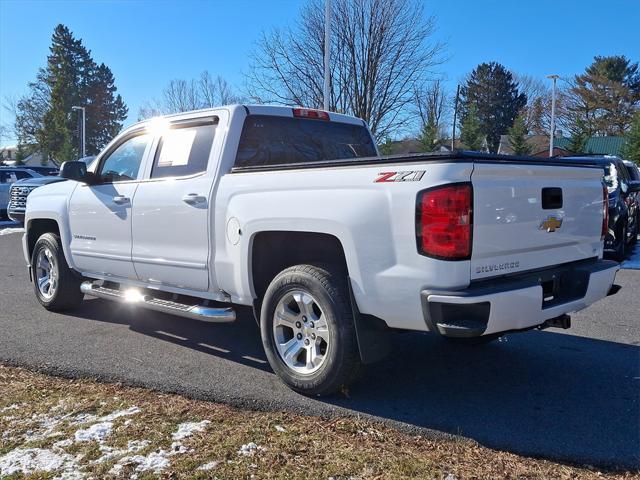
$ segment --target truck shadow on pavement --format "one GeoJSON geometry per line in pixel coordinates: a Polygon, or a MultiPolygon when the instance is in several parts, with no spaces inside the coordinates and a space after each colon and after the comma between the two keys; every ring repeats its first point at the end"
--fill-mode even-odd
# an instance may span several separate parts
{"type": "Polygon", "coordinates": [[[402,334],[396,343],[394,358],[367,369],[348,400],[336,400],[335,404],[376,416],[472,438],[487,446],[523,454],[622,468],[638,468],[640,464],[640,351],[639,347],[557,333],[533,331],[505,337],[504,341],[480,347],[460,347],[428,335],[402,334]]]}
{"type": "Polygon", "coordinates": [[[200,352],[209,354],[265,371],[271,372],[265,356],[260,338],[259,329],[249,308],[245,312],[241,307],[237,321],[229,324],[219,323],[208,323],[142,309],[136,309],[99,299],[84,300],[82,305],[73,311],[65,313],[76,317],[103,322],[122,324],[128,324],[133,331],[200,352]]]}
{"type": "MultiPolygon", "coordinates": [[[[410,333],[394,333],[394,351],[385,361],[364,368],[364,372],[347,394],[321,399],[303,399],[292,393],[284,392],[282,396],[294,403],[304,401],[338,407],[415,427],[462,435],[490,447],[522,454],[616,468],[640,468],[640,407],[638,397],[640,382],[640,347],[586,338],[561,333],[532,331],[510,336],[487,346],[466,347],[450,344],[430,334],[410,333]]],[[[115,311],[112,304],[99,300],[89,300],[71,315],[104,322],[129,324],[133,331],[272,374],[263,351],[258,328],[250,311],[241,311],[237,322],[230,324],[209,324],[146,311],[129,311],[125,306],[115,311]],[[105,315],[106,304],[113,314],[105,315]]]]}

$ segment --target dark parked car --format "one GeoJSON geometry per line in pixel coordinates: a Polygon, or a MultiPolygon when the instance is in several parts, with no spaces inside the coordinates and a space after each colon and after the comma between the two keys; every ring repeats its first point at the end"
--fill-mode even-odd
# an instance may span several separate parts
{"type": "Polygon", "coordinates": [[[59,169],[55,167],[37,166],[30,166],[26,168],[28,168],[42,175],[49,176],[57,176],[59,173],[59,169]]]}
{"type": "Polygon", "coordinates": [[[42,175],[30,169],[22,167],[0,167],[0,218],[5,218],[7,214],[7,205],[9,201],[10,189],[13,184],[23,179],[30,179],[36,177],[40,177],[42,175]]]}
{"type": "MultiPolygon", "coordinates": [[[[57,175],[58,171],[56,169],[54,175],[48,174],[43,171],[38,173],[48,176],[40,176],[36,178],[28,178],[15,182],[11,187],[8,201],[7,212],[10,219],[23,223],[24,221],[27,197],[35,188],[45,185],[58,182],[65,181],[65,179],[57,175]]],[[[94,156],[79,159],[90,165],[95,158],[94,156]]],[[[47,169],[50,167],[32,167],[35,168],[47,169]]]]}
{"type": "Polygon", "coordinates": [[[603,180],[608,190],[609,212],[609,218],[608,233],[605,238],[604,252],[619,262],[624,260],[630,246],[635,243],[640,232],[640,182],[631,176],[624,161],[618,157],[612,156],[588,156],[586,157],[562,157],[563,161],[572,162],[570,161],[591,162],[595,165],[602,167],[604,173],[603,180]]]}

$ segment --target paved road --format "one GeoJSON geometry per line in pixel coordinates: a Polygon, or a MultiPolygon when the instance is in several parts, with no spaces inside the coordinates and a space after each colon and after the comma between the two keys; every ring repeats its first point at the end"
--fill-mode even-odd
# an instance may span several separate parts
{"type": "Polygon", "coordinates": [[[86,300],[81,308],[66,315],[48,313],[37,304],[25,274],[20,249],[19,233],[0,235],[0,361],[35,368],[67,376],[89,376],[229,403],[240,407],[283,410],[320,415],[366,415],[427,434],[443,432],[463,435],[487,446],[523,454],[573,462],[628,468],[640,468],[640,271],[622,270],[617,281],[625,287],[620,293],[574,316],[574,328],[568,331],[551,330],[511,335],[504,341],[483,347],[467,348],[451,346],[429,335],[408,333],[394,335],[395,355],[374,367],[368,367],[347,398],[311,399],[295,394],[281,384],[266,364],[257,327],[248,312],[241,312],[238,323],[230,325],[210,325],[166,315],[144,312],[133,314],[126,309],[99,299],[86,300]]]}

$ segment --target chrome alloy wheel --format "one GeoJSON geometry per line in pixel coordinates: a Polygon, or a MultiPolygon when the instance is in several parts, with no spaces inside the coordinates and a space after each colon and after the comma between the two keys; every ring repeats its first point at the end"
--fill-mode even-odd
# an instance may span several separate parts
{"type": "Polygon", "coordinates": [[[300,374],[306,375],[311,374],[318,370],[323,364],[330,346],[330,338],[329,331],[325,316],[313,296],[304,291],[296,290],[288,292],[281,298],[276,307],[273,324],[273,333],[276,346],[280,357],[289,368],[300,374]]]}
{"type": "Polygon", "coordinates": [[[51,299],[54,295],[58,286],[58,268],[53,254],[49,248],[46,247],[39,250],[36,261],[35,276],[38,289],[43,298],[47,300],[51,299]]]}

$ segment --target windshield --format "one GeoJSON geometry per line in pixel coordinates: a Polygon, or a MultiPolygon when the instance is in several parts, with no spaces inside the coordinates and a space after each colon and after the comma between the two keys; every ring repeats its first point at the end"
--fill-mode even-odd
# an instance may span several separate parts
{"type": "Polygon", "coordinates": [[[245,120],[239,144],[235,166],[255,166],[318,162],[327,160],[376,156],[377,152],[369,131],[364,125],[358,125],[313,119],[260,115],[250,115],[245,120]]]}

